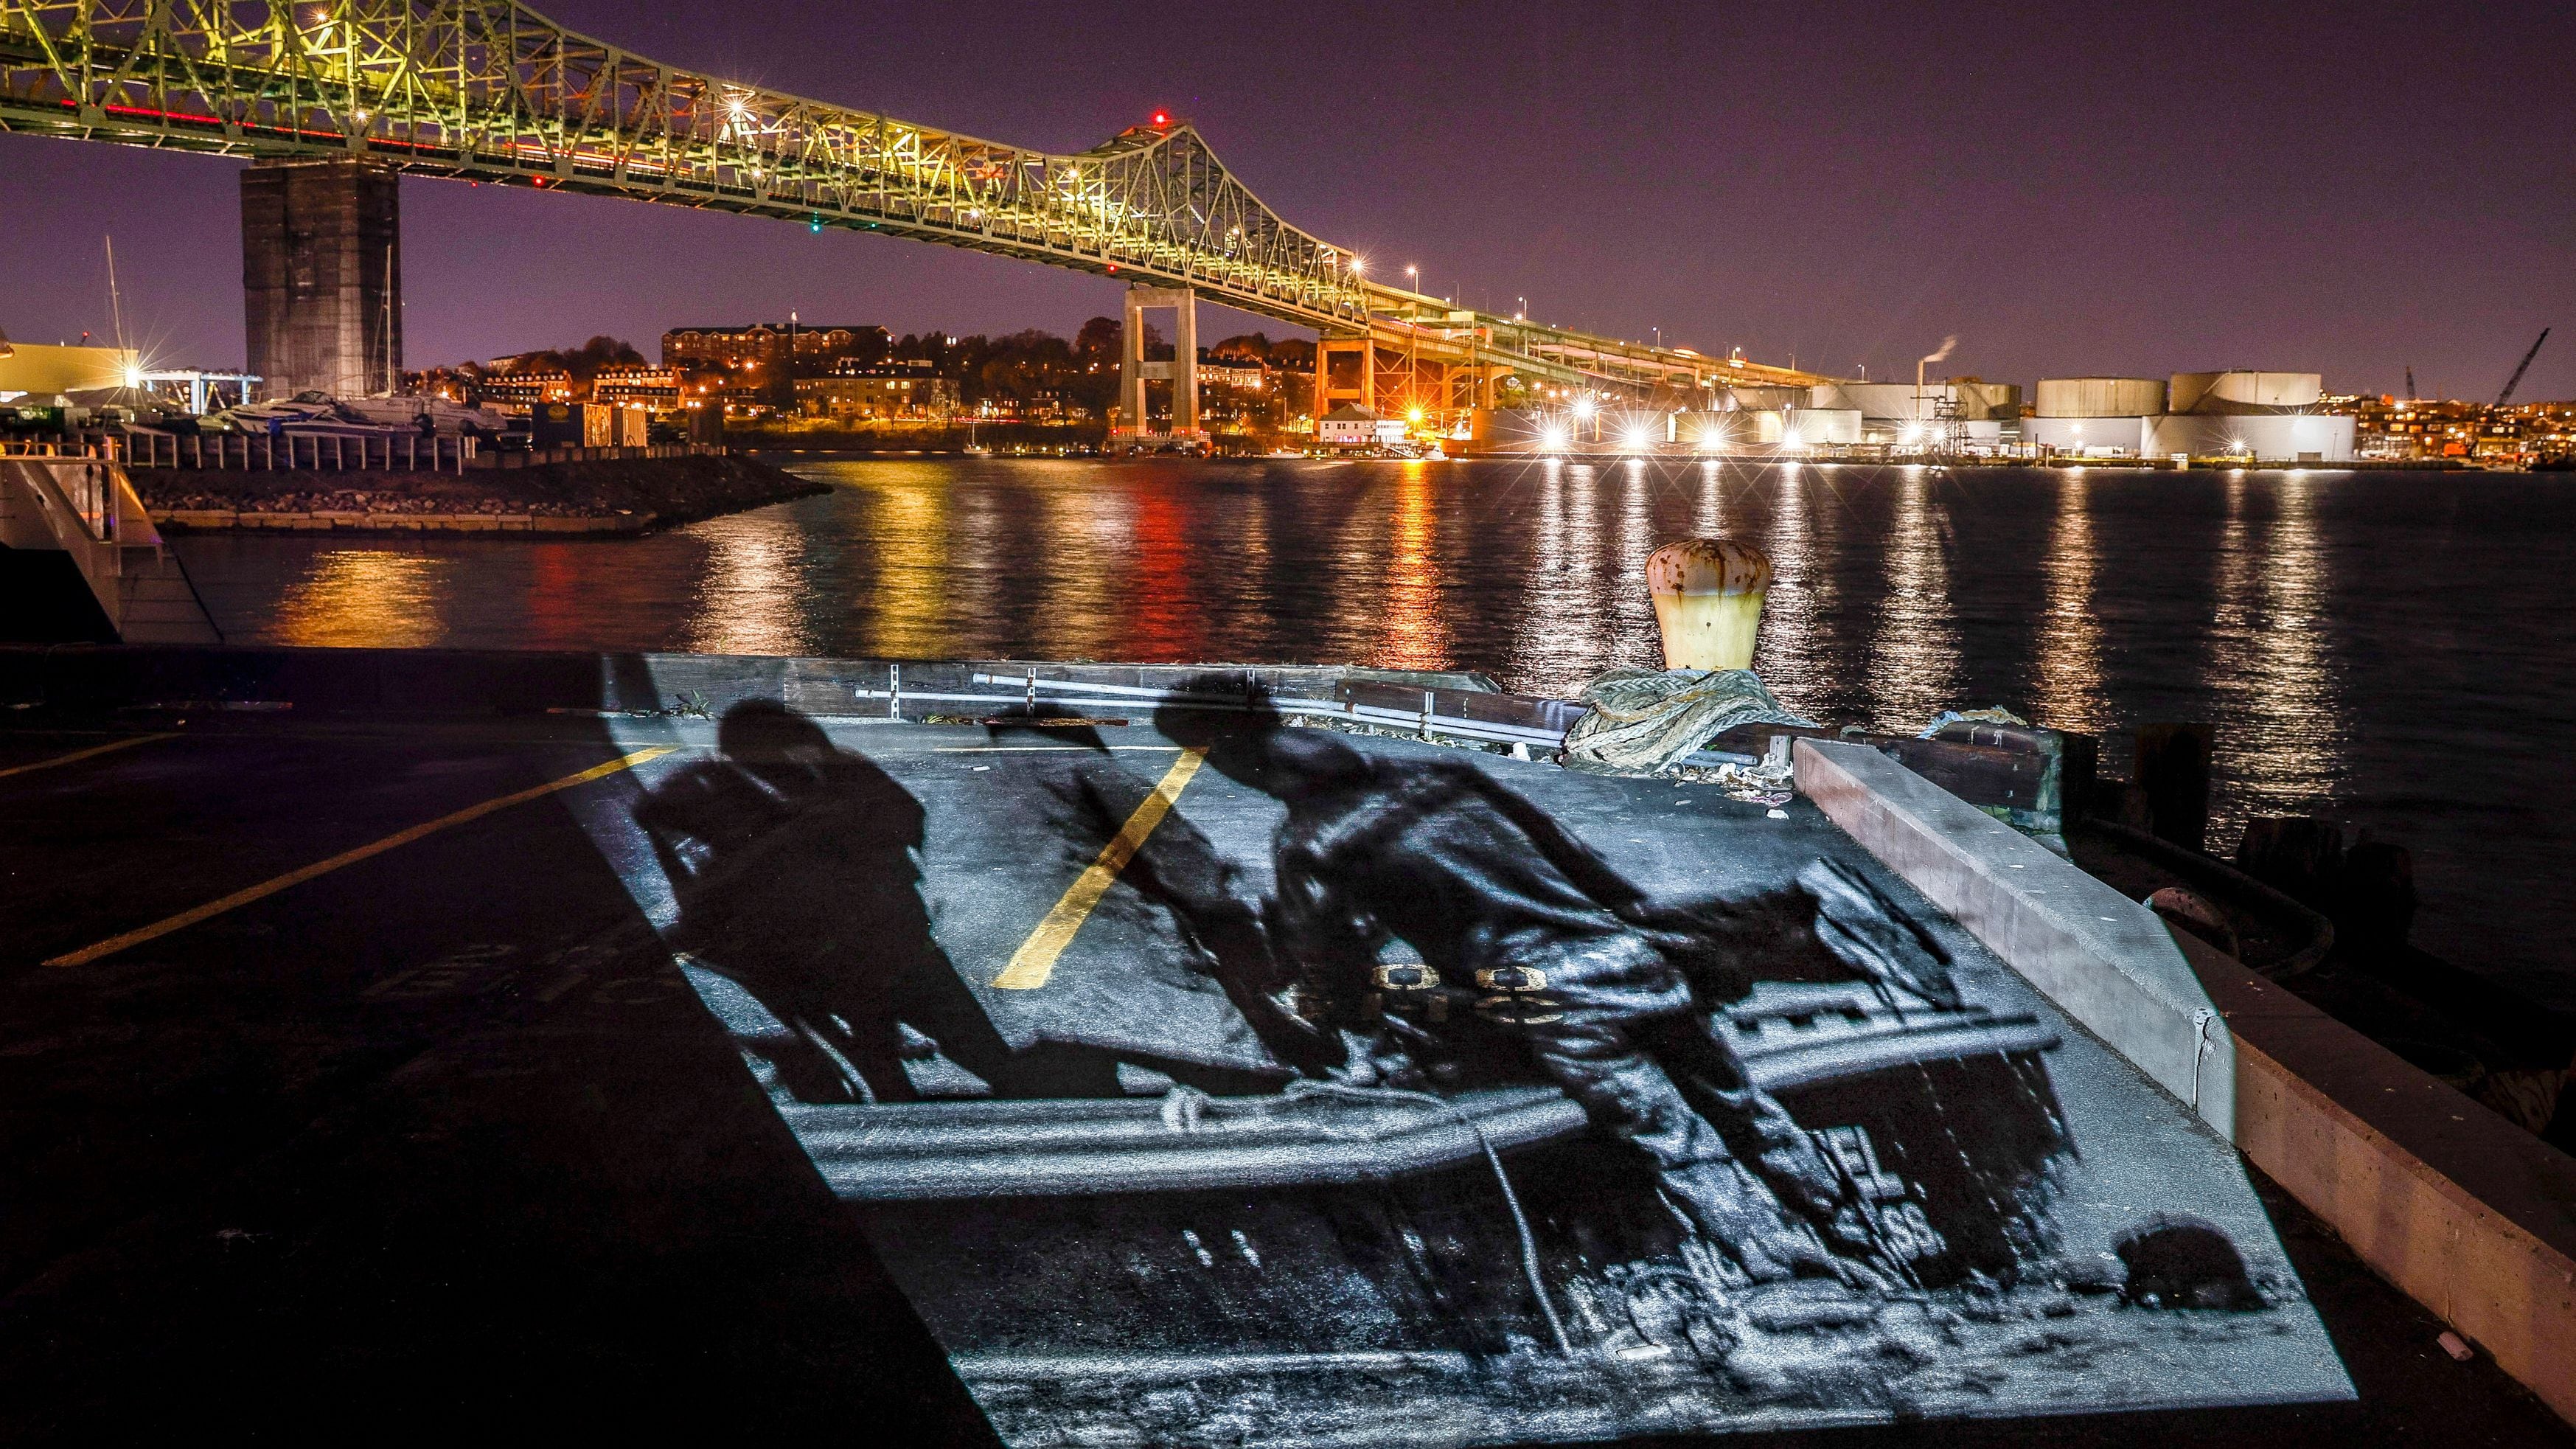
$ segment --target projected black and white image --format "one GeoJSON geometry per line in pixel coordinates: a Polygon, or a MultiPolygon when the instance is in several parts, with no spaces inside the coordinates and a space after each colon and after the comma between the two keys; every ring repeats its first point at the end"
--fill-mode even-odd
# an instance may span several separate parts
{"type": "Polygon", "coordinates": [[[2233,1154],[2185,1108],[2083,1032],[1802,800],[1771,809],[1688,783],[1593,776],[1484,753],[1311,727],[1235,677],[1183,688],[1125,720],[1026,718],[890,727],[808,719],[773,703],[734,707],[708,752],[657,774],[630,818],[591,823],[820,1173],[846,1203],[1004,1441],[1014,1445],[1492,1442],[2346,1396],[2344,1374],[2233,1154]]]}

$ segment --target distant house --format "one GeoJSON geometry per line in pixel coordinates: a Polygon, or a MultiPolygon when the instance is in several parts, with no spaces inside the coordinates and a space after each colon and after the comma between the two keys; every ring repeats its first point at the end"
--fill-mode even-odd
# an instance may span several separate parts
{"type": "Polygon", "coordinates": [[[1352,404],[1345,404],[1315,420],[1317,441],[1326,446],[1359,447],[1376,446],[1380,441],[1380,419],[1374,410],[1352,404]]]}

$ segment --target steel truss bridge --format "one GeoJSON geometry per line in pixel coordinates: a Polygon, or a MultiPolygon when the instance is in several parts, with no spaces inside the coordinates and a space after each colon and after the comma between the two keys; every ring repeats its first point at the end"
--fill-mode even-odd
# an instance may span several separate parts
{"type": "Polygon", "coordinates": [[[0,129],[252,158],[360,157],[419,174],[630,198],[943,243],[1195,294],[1348,341],[1380,368],[1389,355],[1466,374],[1483,387],[1508,374],[1536,383],[1681,399],[1723,383],[1807,385],[1813,375],[1603,337],[1463,309],[1367,278],[1361,257],[1289,224],[1235,177],[1185,121],[1133,128],[1088,151],[1063,156],[992,142],[671,67],[566,29],[509,0],[0,0],[0,129]]]}

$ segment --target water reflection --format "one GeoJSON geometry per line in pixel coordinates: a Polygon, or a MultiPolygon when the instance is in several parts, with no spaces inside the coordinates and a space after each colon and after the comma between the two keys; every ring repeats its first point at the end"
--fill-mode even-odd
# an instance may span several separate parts
{"type": "Polygon", "coordinates": [[[1825,693],[1812,664],[1816,656],[1815,635],[1830,585],[1812,557],[1808,472],[1792,464],[1781,471],[1771,512],[1770,528],[1762,541],[1774,564],[1774,577],[1768,592],[1756,650],[1756,669],[1789,707],[1819,718],[1825,693]]]}
{"type": "Polygon", "coordinates": [[[314,556],[308,575],[285,590],[275,607],[273,623],[263,632],[268,640],[287,645],[331,647],[422,647],[443,643],[442,607],[448,596],[449,557],[382,549],[333,549],[314,556]]]}
{"type": "Polygon", "coordinates": [[[869,532],[874,566],[872,585],[849,604],[873,620],[878,647],[867,652],[885,657],[908,658],[938,657],[940,641],[950,635],[945,605],[953,559],[947,529],[951,492],[948,479],[932,466],[898,463],[873,493],[869,532]]]}
{"type": "Polygon", "coordinates": [[[1550,460],[1540,465],[1536,536],[1530,564],[1523,577],[1507,672],[1514,676],[1559,681],[1555,688],[1569,691],[1615,658],[1612,618],[1601,577],[1604,565],[1598,515],[1598,473],[1591,467],[1550,460]]]}
{"type": "Polygon", "coordinates": [[[1886,597],[1871,638],[1868,672],[1871,716],[1882,728],[1911,733],[1942,709],[1957,706],[1960,650],[1956,617],[1950,594],[1947,543],[1925,469],[1904,468],[1897,486],[1894,514],[1885,544],[1886,597]]]}
{"type": "Polygon", "coordinates": [[[1694,536],[1711,538],[1721,536],[1724,530],[1724,504],[1721,465],[1713,460],[1697,464],[1698,480],[1693,527],[1694,536]]]}
{"type": "Polygon", "coordinates": [[[1439,669],[1451,667],[1449,632],[1443,609],[1441,569],[1435,532],[1434,488],[1425,463],[1407,463],[1397,481],[1395,507],[1384,572],[1383,630],[1373,663],[1396,668],[1439,669]]]}
{"type": "Polygon", "coordinates": [[[1658,657],[1650,609],[1636,574],[1646,549],[1684,532],[1736,533],[1763,544],[1777,565],[1756,663],[1784,702],[1822,721],[1913,727],[1938,708],[2030,699],[2041,722],[2121,731],[2142,720],[2213,720],[2220,728],[2219,840],[2248,812],[2407,810],[2396,826],[2455,921],[2481,914],[2475,892],[2491,892],[2485,956],[2567,954],[2576,908],[2559,905],[2570,848],[2545,837],[2576,812],[2576,774],[2550,767],[2572,747],[2565,582],[2576,575],[2576,493],[2544,476],[2205,474],[1962,472],[1953,479],[1872,467],[1709,465],[1684,473],[1572,463],[1087,463],[980,459],[812,464],[831,493],[655,536],[611,542],[210,535],[180,540],[192,574],[232,639],[270,644],[801,651],[851,656],[1010,656],[1415,663],[1490,670],[1509,687],[1567,696],[1601,668],[1658,657]],[[2454,553],[2441,579],[2393,600],[2375,580],[2421,577],[2429,527],[2454,553]],[[2460,639],[2477,644],[2442,672],[2420,661],[2460,639]],[[1946,519],[1973,548],[1944,544],[1946,519]]]}
{"type": "Polygon", "coordinates": [[[710,544],[707,565],[697,591],[698,609],[693,617],[687,646],[692,652],[791,655],[817,652],[802,603],[806,531],[793,521],[772,511],[707,520],[687,530],[710,544]]]}
{"type": "Polygon", "coordinates": [[[2327,663],[2324,608],[2332,583],[2315,516],[2319,483],[2298,471],[2258,485],[2241,472],[2231,474],[2226,485],[2226,523],[2221,537],[2210,685],[2226,701],[2215,716],[2231,725],[2221,750],[2240,779],[2238,797],[2248,814],[2295,813],[2312,809],[2331,799],[2341,771],[2342,713],[2327,663]],[[2268,520],[2257,515],[2266,494],[2272,509],[2268,520]]]}
{"type": "Polygon", "coordinates": [[[2102,630],[2095,599],[2095,581],[2099,561],[2095,547],[2089,483],[2081,471],[2060,474],[2057,504],[2041,566],[2047,588],[2036,641],[2032,715],[2058,728],[2092,732],[2108,725],[2102,678],[2102,630]]]}

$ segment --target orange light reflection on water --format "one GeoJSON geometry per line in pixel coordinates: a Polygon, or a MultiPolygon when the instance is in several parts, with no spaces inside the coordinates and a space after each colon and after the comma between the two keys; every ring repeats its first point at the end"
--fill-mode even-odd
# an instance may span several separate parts
{"type": "Polygon", "coordinates": [[[1399,474],[1383,578],[1382,627],[1375,655],[1388,668],[1443,669],[1450,667],[1450,633],[1442,608],[1442,574],[1436,535],[1436,496],[1428,465],[1415,460],[1399,474]]]}
{"type": "Polygon", "coordinates": [[[292,646],[410,648],[437,645],[447,635],[439,614],[451,561],[441,556],[381,549],[324,551],[313,558],[311,572],[287,589],[278,603],[271,638],[292,646]]]}

